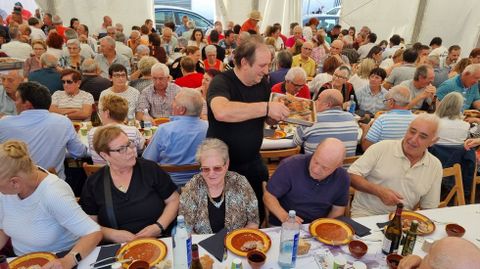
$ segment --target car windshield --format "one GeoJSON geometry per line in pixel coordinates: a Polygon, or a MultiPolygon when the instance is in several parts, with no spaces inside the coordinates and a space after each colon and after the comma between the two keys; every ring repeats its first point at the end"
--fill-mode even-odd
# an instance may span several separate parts
{"type": "Polygon", "coordinates": [[[332,9],[327,12],[326,13],[326,14],[331,15],[337,15],[340,8],[341,7],[336,7],[332,9]]]}

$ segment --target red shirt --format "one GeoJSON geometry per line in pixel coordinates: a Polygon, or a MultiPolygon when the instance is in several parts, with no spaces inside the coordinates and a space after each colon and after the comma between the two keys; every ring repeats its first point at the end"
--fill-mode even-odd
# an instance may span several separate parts
{"type": "Polygon", "coordinates": [[[181,87],[193,88],[197,88],[201,86],[202,85],[203,75],[202,73],[192,73],[185,76],[178,78],[175,80],[175,84],[176,84],[181,87]]]}
{"type": "Polygon", "coordinates": [[[252,23],[252,20],[248,19],[242,24],[240,32],[241,31],[245,31],[252,30],[257,31],[256,25],[252,23]]]}
{"type": "Polygon", "coordinates": [[[211,69],[215,69],[219,71],[221,71],[220,69],[222,62],[220,60],[216,59],[215,64],[216,65],[211,66],[209,65],[208,60],[209,59],[205,59],[203,62],[204,64],[205,70],[211,69]]]}
{"type": "MultiPolygon", "coordinates": [[[[305,84],[295,96],[307,99],[311,99],[310,90],[309,92],[309,87],[305,84]]],[[[281,82],[276,84],[271,88],[271,92],[286,94],[285,82],[281,82]]]]}

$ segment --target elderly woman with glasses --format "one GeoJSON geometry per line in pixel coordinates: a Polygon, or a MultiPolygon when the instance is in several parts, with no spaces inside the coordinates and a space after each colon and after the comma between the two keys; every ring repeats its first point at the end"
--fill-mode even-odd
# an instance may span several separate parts
{"type": "Polygon", "coordinates": [[[225,143],[217,139],[206,139],[199,147],[196,154],[196,158],[201,166],[201,172],[193,177],[186,185],[183,190],[180,199],[180,203],[179,214],[184,215],[186,223],[192,228],[192,232],[200,234],[216,233],[225,228],[229,231],[239,228],[259,228],[259,223],[258,202],[254,192],[245,177],[235,172],[228,171],[229,163],[228,147],[225,143]]]}
{"type": "Polygon", "coordinates": [[[350,98],[353,94],[354,101],[358,104],[354,89],[352,84],[348,82],[351,74],[351,70],[346,66],[342,65],[335,70],[332,77],[331,81],[324,84],[319,90],[317,95],[313,97],[313,101],[318,99],[318,95],[323,91],[327,89],[335,89],[339,90],[342,94],[343,98],[343,103],[344,101],[343,108],[346,109],[349,104],[350,98]]]}
{"type": "Polygon", "coordinates": [[[49,110],[52,112],[58,113],[66,116],[72,120],[81,120],[81,121],[90,119],[92,112],[92,104],[94,103],[94,99],[91,94],[80,89],[80,87],[82,76],[79,71],[71,69],[66,69],[61,72],[61,79],[64,91],[57,91],[52,94],[52,103],[49,110]]]}
{"type": "Polygon", "coordinates": [[[72,39],[68,40],[66,45],[67,45],[68,54],[63,56],[59,59],[60,65],[63,68],[68,68],[76,70],[80,70],[81,65],[85,59],[80,53],[81,49],[80,41],[77,39],[72,39]]]}
{"type": "Polygon", "coordinates": [[[80,201],[83,210],[102,226],[102,230],[104,241],[120,243],[143,237],[156,237],[168,234],[167,229],[177,215],[179,196],[176,190],[177,188],[168,175],[154,162],[142,159],[137,159],[137,155],[135,142],[131,141],[125,132],[118,127],[109,125],[98,129],[94,134],[93,143],[96,152],[106,161],[107,165],[88,178],[85,184],[80,201]]]}
{"type": "Polygon", "coordinates": [[[306,83],[307,77],[306,73],[303,68],[299,67],[291,67],[285,76],[285,81],[276,84],[272,86],[271,91],[276,93],[289,94],[294,96],[303,98],[310,99],[310,91],[306,83]]]}
{"type": "Polygon", "coordinates": [[[63,180],[36,165],[31,158],[25,143],[21,141],[9,140],[0,145],[0,202],[1,206],[0,215],[0,248],[4,247],[10,237],[12,242],[15,255],[22,255],[39,251],[46,251],[56,253],[64,251],[70,251],[63,258],[52,260],[42,268],[73,268],[78,261],[87,256],[94,249],[101,239],[100,227],[80,208],[69,185],[63,180]]]}

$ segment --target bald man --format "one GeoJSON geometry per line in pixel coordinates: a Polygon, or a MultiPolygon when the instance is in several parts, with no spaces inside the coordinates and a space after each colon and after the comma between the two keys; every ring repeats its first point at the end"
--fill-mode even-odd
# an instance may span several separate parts
{"type": "Polygon", "coordinates": [[[298,126],[293,139],[296,145],[303,146],[305,153],[313,153],[320,142],[329,137],[335,137],[343,142],[347,151],[346,156],[354,156],[356,152],[357,141],[358,137],[358,125],[354,117],[351,113],[342,110],[343,98],[342,93],[335,89],[327,89],[320,93],[316,102],[317,122],[310,127],[298,126]]]}
{"type": "Polygon", "coordinates": [[[346,153],[344,144],[339,140],[335,138],[328,138],[319,144],[313,155],[309,154],[301,154],[290,157],[282,161],[270,180],[269,181],[263,197],[263,201],[271,213],[269,223],[277,226],[286,221],[288,217],[288,210],[295,210],[297,214],[296,219],[298,223],[309,223],[318,218],[324,217],[333,218],[343,215],[348,202],[350,179],[346,171],[341,167],[346,153]]]}
{"type": "Polygon", "coordinates": [[[438,132],[439,119],[436,115],[424,113],[419,115],[410,123],[402,140],[384,140],[373,145],[356,161],[349,167],[348,171],[350,175],[353,187],[358,190],[355,194],[352,204],[352,217],[359,217],[386,214],[395,210],[397,203],[403,202],[405,210],[414,210],[418,204],[423,209],[437,208],[440,201],[440,193],[442,178],[442,165],[437,158],[428,152],[428,148],[438,141],[437,130],[438,132]]]}
{"type": "Polygon", "coordinates": [[[343,63],[343,64],[350,65],[350,62],[347,56],[343,55],[342,53],[344,45],[343,41],[337,39],[337,40],[332,41],[331,45],[330,46],[330,52],[327,54],[320,60],[319,65],[319,70],[316,71],[319,73],[323,70],[323,64],[325,60],[331,56],[335,57],[343,63]]]}
{"type": "Polygon", "coordinates": [[[397,269],[449,269],[453,268],[458,269],[480,269],[480,249],[470,242],[462,238],[452,237],[446,237],[434,243],[429,252],[423,259],[416,255],[410,255],[402,259],[397,269]]]}
{"type": "Polygon", "coordinates": [[[316,63],[311,57],[313,47],[313,43],[308,41],[305,41],[302,46],[301,53],[292,57],[292,67],[300,67],[304,69],[306,73],[307,77],[314,77],[316,73],[316,63]]]}

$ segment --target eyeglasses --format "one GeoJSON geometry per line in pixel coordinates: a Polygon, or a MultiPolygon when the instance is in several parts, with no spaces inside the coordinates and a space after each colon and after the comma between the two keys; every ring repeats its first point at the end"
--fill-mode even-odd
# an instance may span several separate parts
{"type": "Polygon", "coordinates": [[[334,79],[335,78],[344,79],[346,80],[348,78],[337,74],[333,74],[334,79]]]}
{"type": "Polygon", "coordinates": [[[128,148],[132,149],[136,147],[136,143],[134,141],[130,140],[129,141],[126,145],[122,146],[121,146],[117,149],[110,149],[109,152],[116,152],[121,154],[125,154],[126,153],[128,148]]]}
{"type": "Polygon", "coordinates": [[[77,47],[68,47],[67,45],[67,49],[70,50],[76,50],[79,48],[77,47]]]}
{"type": "Polygon", "coordinates": [[[306,85],[304,84],[296,84],[292,81],[287,81],[294,86],[294,87],[298,89],[299,88],[301,88],[306,85]]]}
{"type": "Polygon", "coordinates": [[[311,48],[301,47],[304,49],[310,51],[313,49],[311,48]]]}
{"type": "Polygon", "coordinates": [[[61,80],[63,84],[69,84],[69,85],[74,83],[76,81],[70,80],[61,80]]]}
{"type": "Polygon", "coordinates": [[[164,77],[152,77],[153,80],[159,80],[163,81],[168,79],[170,77],[166,76],[164,77]]]}
{"type": "Polygon", "coordinates": [[[218,173],[222,171],[224,167],[223,165],[219,166],[207,167],[200,167],[200,170],[202,173],[206,173],[207,174],[211,172],[209,171],[213,171],[212,170],[216,173],[218,173]]]}
{"type": "Polygon", "coordinates": [[[392,98],[388,98],[388,99],[383,100],[383,103],[388,103],[386,102],[391,101],[395,102],[396,101],[392,98]]]}
{"type": "Polygon", "coordinates": [[[126,76],[126,74],[124,73],[116,73],[112,74],[112,77],[119,78],[125,78],[126,76]]]}

